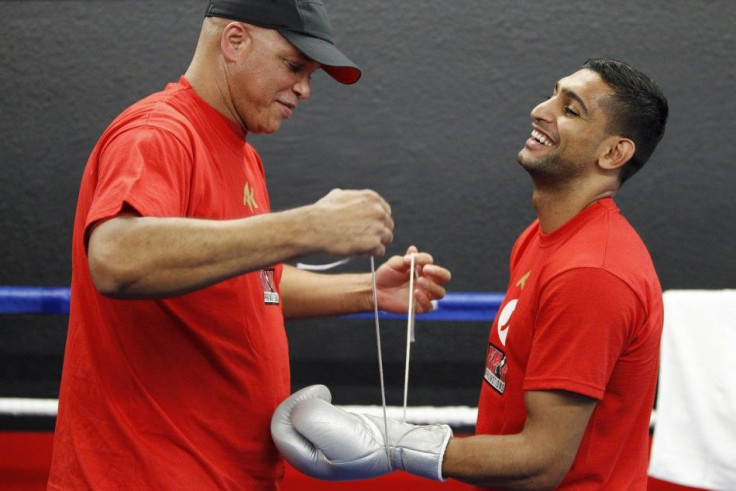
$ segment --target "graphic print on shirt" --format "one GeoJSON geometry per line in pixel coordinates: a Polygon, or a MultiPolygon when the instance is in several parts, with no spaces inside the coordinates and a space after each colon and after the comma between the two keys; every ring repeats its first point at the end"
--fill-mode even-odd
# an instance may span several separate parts
{"type": "Polygon", "coordinates": [[[504,352],[489,342],[486,359],[484,378],[487,383],[499,394],[503,394],[506,386],[507,375],[508,369],[506,356],[504,352]]]}
{"type": "Polygon", "coordinates": [[[264,297],[264,303],[267,305],[279,305],[279,296],[274,287],[275,284],[274,279],[274,268],[268,268],[259,271],[260,280],[262,285],[264,297]]]}
{"type": "Polygon", "coordinates": [[[515,285],[516,286],[523,290],[527,281],[531,274],[531,270],[524,274],[521,278],[515,285]]]}
{"type": "Polygon", "coordinates": [[[250,187],[249,183],[247,181],[244,186],[243,199],[243,204],[248,206],[249,209],[252,213],[254,208],[258,210],[258,205],[255,199],[254,194],[254,189],[250,187]]]}
{"type": "MultiPolygon", "coordinates": [[[[500,313],[498,319],[497,327],[498,335],[502,345],[506,347],[506,341],[511,325],[510,323],[512,315],[518,303],[518,298],[515,298],[506,303],[500,313]]],[[[516,282],[515,286],[519,287],[519,289],[523,291],[527,281],[531,275],[531,270],[525,274],[516,282]]]]}
{"type": "MultiPolygon", "coordinates": [[[[486,359],[484,379],[494,390],[500,394],[504,393],[506,385],[508,372],[507,359],[504,350],[489,342],[486,359]]],[[[514,298],[505,304],[498,316],[496,327],[499,340],[504,348],[506,347],[507,338],[511,327],[511,319],[518,303],[518,298],[514,298]]],[[[531,275],[531,271],[527,271],[514,285],[523,291],[527,281],[531,275]]]]}
{"type": "Polygon", "coordinates": [[[510,319],[515,309],[519,299],[513,299],[506,304],[503,308],[499,315],[498,319],[497,328],[497,332],[500,340],[503,346],[505,346],[510,327],[510,319]]]}

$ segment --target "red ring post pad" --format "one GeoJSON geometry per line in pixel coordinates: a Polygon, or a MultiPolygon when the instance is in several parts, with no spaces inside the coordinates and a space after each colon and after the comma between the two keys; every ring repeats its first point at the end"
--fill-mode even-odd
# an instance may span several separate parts
{"type": "Polygon", "coordinates": [[[0,286],[0,314],[69,314],[70,290],[68,287],[35,287],[13,286],[0,286]]]}

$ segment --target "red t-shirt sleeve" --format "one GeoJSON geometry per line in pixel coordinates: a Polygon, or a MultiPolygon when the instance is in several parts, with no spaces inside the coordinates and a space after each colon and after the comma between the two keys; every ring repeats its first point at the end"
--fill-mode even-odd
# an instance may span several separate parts
{"type": "Polygon", "coordinates": [[[524,390],[566,390],[598,399],[602,398],[615,364],[627,345],[637,319],[638,299],[625,282],[607,271],[595,268],[578,268],[561,274],[549,282],[540,293],[538,317],[535,324],[534,336],[524,384],[524,390]]]}
{"type": "Polygon", "coordinates": [[[152,127],[139,127],[120,134],[107,144],[100,157],[97,183],[92,205],[88,214],[85,228],[88,233],[95,224],[121,214],[134,214],[142,216],[185,216],[188,203],[188,193],[192,167],[192,157],[178,139],[165,130],[152,127]]]}

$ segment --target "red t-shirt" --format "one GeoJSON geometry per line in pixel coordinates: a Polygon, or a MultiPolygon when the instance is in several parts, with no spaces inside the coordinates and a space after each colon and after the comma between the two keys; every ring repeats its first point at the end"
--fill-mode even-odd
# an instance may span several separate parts
{"type": "Polygon", "coordinates": [[[598,400],[571,468],[560,487],[566,489],[647,489],[648,431],[656,386],[663,315],[661,288],[648,251],[636,232],[619,212],[613,200],[609,198],[600,200],[584,210],[558,230],[544,235],[537,220],[519,237],[512,251],[508,290],[490,333],[476,429],[476,434],[514,434],[522,431],[526,418],[524,390],[563,390],[585,395],[598,400]]]}
{"type": "Polygon", "coordinates": [[[269,211],[270,206],[262,163],[241,129],[205,103],[182,76],[179,82],[133,105],[112,122],[92,152],[82,180],[74,230],[71,308],[49,487],[55,489],[273,489],[284,470],[270,435],[270,417],[290,390],[288,348],[278,296],[282,265],[233,278],[195,292],[161,300],[115,300],[99,295],[91,280],[86,253],[86,239],[96,223],[123,214],[157,217],[187,217],[222,220],[242,218],[269,211]]]}

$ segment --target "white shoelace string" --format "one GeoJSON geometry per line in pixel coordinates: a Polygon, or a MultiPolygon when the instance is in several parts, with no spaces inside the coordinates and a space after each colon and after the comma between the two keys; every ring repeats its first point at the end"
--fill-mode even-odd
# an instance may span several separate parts
{"type": "MultiPolygon", "coordinates": [[[[406,348],[403,403],[403,420],[405,424],[408,401],[408,385],[410,361],[410,352],[411,344],[415,339],[415,307],[414,282],[418,275],[415,263],[415,255],[411,254],[408,303],[406,348]]],[[[390,461],[390,450],[388,446],[388,434],[387,411],[381,341],[378,304],[376,279],[375,260],[371,255],[370,260],[371,266],[372,288],[374,303],[374,318],[376,335],[382,405],[384,424],[384,430],[386,437],[386,449],[387,455],[390,461]]],[[[325,271],[349,262],[351,258],[346,258],[332,263],[320,265],[297,264],[297,268],[312,271],[325,271]]]]}
{"type": "Polygon", "coordinates": [[[417,274],[415,267],[415,254],[411,254],[409,293],[409,298],[407,318],[407,329],[406,346],[405,367],[404,388],[403,411],[403,422],[406,423],[406,417],[408,398],[409,366],[410,366],[410,350],[411,344],[415,339],[414,325],[415,315],[414,281],[417,274]]]}
{"type": "Polygon", "coordinates": [[[297,269],[312,271],[325,271],[339,266],[348,263],[353,257],[348,257],[341,260],[331,263],[318,265],[314,265],[301,263],[296,264],[297,269]]]}
{"type": "Polygon", "coordinates": [[[370,257],[372,281],[372,287],[374,303],[374,318],[377,346],[381,395],[384,424],[384,438],[385,446],[388,462],[391,462],[390,449],[388,443],[388,428],[385,389],[384,374],[382,356],[381,340],[378,308],[377,291],[375,265],[374,256],[370,257]]]}

